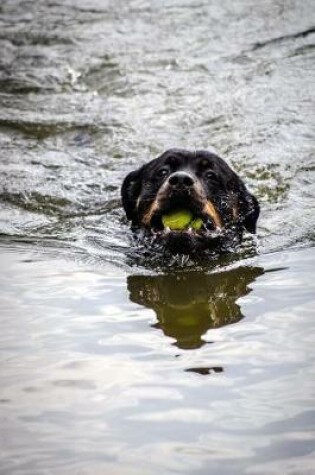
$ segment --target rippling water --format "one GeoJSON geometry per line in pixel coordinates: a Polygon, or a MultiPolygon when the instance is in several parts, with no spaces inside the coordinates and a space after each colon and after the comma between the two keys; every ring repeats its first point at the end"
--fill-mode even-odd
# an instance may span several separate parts
{"type": "Polygon", "coordinates": [[[0,400],[2,449],[0,472],[6,474],[138,474],[313,474],[314,419],[314,340],[311,331],[314,302],[314,92],[314,9],[311,1],[232,0],[214,1],[79,0],[49,1],[2,0],[0,7],[0,168],[1,350],[0,400]],[[130,252],[129,229],[119,202],[119,189],[125,173],[172,147],[214,149],[238,171],[262,204],[258,233],[258,255],[247,248],[197,269],[183,262],[148,265],[130,252]]]}

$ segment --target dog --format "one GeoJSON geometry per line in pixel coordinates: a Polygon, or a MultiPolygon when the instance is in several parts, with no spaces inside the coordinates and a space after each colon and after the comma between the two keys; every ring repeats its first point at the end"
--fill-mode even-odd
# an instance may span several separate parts
{"type": "Polygon", "coordinates": [[[241,242],[245,230],[254,235],[260,210],[259,204],[255,196],[249,192],[241,179],[222,158],[213,153],[203,150],[190,151],[181,149],[169,149],[161,155],[128,174],[124,180],[121,189],[122,205],[134,231],[141,231],[141,235],[146,237],[147,242],[157,243],[172,254],[184,254],[193,255],[208,251],[215,252],[220,252],[241,242]],[[198,230],[190,227],[178,230],[171,229],[163,224],[163,217],[177,210],[187,210],[194,218],[198,218],[202,225],[198,230]]]}

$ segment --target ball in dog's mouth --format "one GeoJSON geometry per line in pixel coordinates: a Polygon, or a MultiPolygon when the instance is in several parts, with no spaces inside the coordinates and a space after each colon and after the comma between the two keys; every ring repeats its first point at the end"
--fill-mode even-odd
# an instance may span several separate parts
{"type": "Polygon", "coordinates": [[[199,217],[195,217],[190,210],[183,209],[181,210],[175,210],[166,214],[162,215],[162,221],[164,228],[168,228],[172,231],[183,231],[189,229],[197,231],[200,230],[203,224],[203,220],[199,217]]]}
{"type": "Polygon", "coordinates": [[[201,237],[215,238],[222,233],[222,229],[217,226],[209,215],[195,212],[188,209],[174,209],[170,211],[168,209],[167,213],[159,213],[154,216],[151,223],[151,229],[153,233],[163,236],[171,234],[175,237],[187,235],[203,238],[201,237]]]}

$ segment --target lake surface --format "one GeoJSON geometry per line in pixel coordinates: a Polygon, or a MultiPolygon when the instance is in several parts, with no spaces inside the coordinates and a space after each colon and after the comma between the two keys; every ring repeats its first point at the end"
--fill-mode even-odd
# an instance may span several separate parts
{"type": "Polygon", "coordinates": [[[0,7],[0,352],[0,475],[66,475],[271,474],[309,475],[315,472],[314,267],[314,169],[314,69],[314,10],[312,1],[263,1],[138,0],[122,1],[90,0],[40,1],[2,0],[0,7]],[[247,241],[239,251],[213,260],[201,266],[182,258],[170,261],[148,260],[131,246],[130,232],[119,201],[120,185],[126,173],[171,147],[214,149],[236,169],[261,202],[256,251],[247,241]]]}

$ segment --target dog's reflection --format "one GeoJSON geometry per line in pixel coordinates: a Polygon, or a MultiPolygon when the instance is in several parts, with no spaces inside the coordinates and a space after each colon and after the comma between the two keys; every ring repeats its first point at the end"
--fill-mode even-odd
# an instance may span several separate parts
{"type": "Polygon", "coordinates": [[[158,321],[153,327],[163,329],[164,334],[174,338],[176,346],[183,349],[194,349],[201,346],[206,342],[201,338],[208,330],[237,322],[244,317],[236,300],[250,292],[250,285],[257,277],[263,273],[263,269],[258,267],[243,267],[218,273],[210,274],[199,272],[187,272],[153,276],[128,276],[128,289],[130,293],[130,300],[155,311],[158,321]]]}

